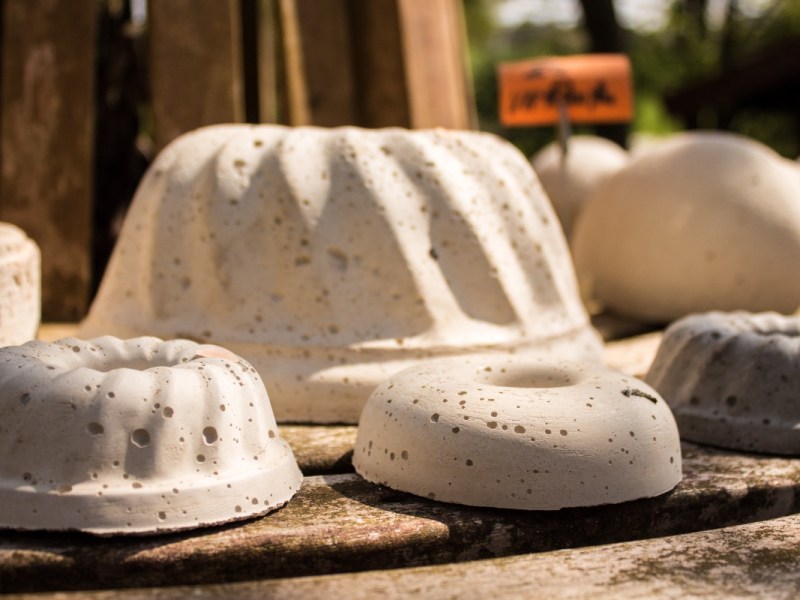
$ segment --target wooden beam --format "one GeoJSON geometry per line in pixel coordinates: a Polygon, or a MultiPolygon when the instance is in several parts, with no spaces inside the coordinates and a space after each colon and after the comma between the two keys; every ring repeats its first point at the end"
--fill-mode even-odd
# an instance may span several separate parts
{"type": "Polygon", "coordinates": [[[358,124],[358,105],[353,56],[349,0],[326,0],[324,10],[320,10],[319,0],[293,0],[301,45],[302,63],[302,76],[305,82],[309,123],[327,127],[358,124]]]}
{"type": "Polygon", "coordinates": [[[468,70],[463,5],[460,0],[399,0],[400,28],[403,42],[402,53],[405,66],[408,98],[412,128],[444,127],[454,129],[472,129],[477,126],[475,109],[468,70]]]}
{"type": "Polygon", "coordinates": [[[156,148],[160,149],[181,134],[205,125],[244,121],[243,72],[241,50],[241,21],[238,0],[151,0],[149,4],[150,50],[149,64],[156,148]]]}
{"type": "Polygon", "coordinates": [[[42,304],[44,318],[56,320],[78,320],[87,310],[90,283],[93,173],[96,7],[95,0],[52,0],[44,3],[25,0],[7,0],[3,3],[2,62],[2,86],[0,128],[0,154],[2,161],[0,180],[0,219],[18,225],[36,241],[42,252],[42,304]]]}
{"type": "Polygon", "coordinates": [[[308,100],[308,85],[303,68],[303,40],[295,0],[278,0],[280,33],[283,69],[284,103],[284,119],[287,124],[294,126],[309,125],[311,121],[308,100]]]}
{"type": "Polygon", "coordinates": [[[415,128],[441,127],[472,130],[476,125],[474,105],[468,72],[466,42],[462,4],[457,0],[353,0],[354,53],[359,92],[361,124],[368,127],[401,126],[415,128]]]}
{"type": "Polygon", "coordinates": [[[402,51],[403,41],[400,26],[399,0],[352,0],[353,48],[358,90],[357,95],[360,125],[373,128],[394,126],[411,127],[412,123],[406,83],[406,74],[402,51]]]}

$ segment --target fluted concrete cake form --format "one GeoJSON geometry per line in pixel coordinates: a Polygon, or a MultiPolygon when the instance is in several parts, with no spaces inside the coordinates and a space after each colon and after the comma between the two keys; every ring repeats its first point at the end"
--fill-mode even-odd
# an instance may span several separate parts
{"type": "Polygon", "coordinates": [[[774,313],[753,314],[740,311],[731,313],[714,312],[689,316],[674,323],[667,329],[646,380],[663,395],[674,411],[682,437],[688,440],[734,449],[800,456],[800,316],[786,316],[774,313]]]}
{"type": "Polygon", "coordinates": [[[302,477],[289,446],[281,440],[262,381],[251,365],[223,348],[181,340],[164,342],[155,338],[118,339],[108,336],[86,341],[68,337],[52,343],[34,342],[0,349],[0,527],[13,529],[78,530],[98,534],[142,534],[185,529],[257,516],[283,506],[299,488],[302,477]]]}
{"type": "Polygon", "coordinates": [[[273,126],[215,126],[187,134],[170,145],[157,159],[138,190],[97,297],[79,333],[85,337],[109,333],[124,337],[146,334],[220,343],[250,361],[264,378],[279,421],[356,422],[365,400],[380,381],[405,367],[432,358],[491,352],[541,351],[564,357],[600,359],[600,343],[580,302],[569,253],[554,214],[527,159],[512,146],[494,136],[477,132],[296,128],[273,126]]]}

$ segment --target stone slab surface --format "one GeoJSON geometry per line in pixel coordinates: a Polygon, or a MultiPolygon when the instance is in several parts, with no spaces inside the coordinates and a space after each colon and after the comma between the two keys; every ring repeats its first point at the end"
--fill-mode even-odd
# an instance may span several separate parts
{"type": "MultiPolygon", "coordinates": [[[[792,599],[800,596],[800,517],[792,516],[770,521],[678,536],[578,549],[427,567],[314,577],[259,581],[236,584],[97,592],[84,596],[93,600],[113,598],[123,600],[161,600],[190,597],[198,600],[233,597],[243,600],[267,598],[300,599],[328,598],[369,599],[375,598],[480,599],[495,597],[510,599],[546,598],[568,600],[600,597],[609,599],[690,598],[757,598],[792,599]]],[[[48,600],[75,598],[73,594],[47,595],[48,600]]]]}
{"type": "Polygon", "coordinates": [[[0,590],[7,592],[116,588],[214,583],[441,564],[672,535],[770,519],[800,511],[800,460],[768,458],[684,445],[685,480],[674,491],[657,498],[604,507],[538,512],[470,508],[429,501],[365,482],[354,473],[308,477],[298,495],[283,509],[258,520],[194,532],[145,538],[97,538],[75,533],[0,533],[0,590]]]}

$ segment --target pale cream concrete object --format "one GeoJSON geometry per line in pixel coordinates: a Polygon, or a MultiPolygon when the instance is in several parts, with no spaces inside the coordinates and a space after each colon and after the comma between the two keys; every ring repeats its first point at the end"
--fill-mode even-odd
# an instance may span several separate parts
{"type": "Polygon", "coordinates": [[[250,361],[263,376],[279,421],[356,422],[368,395],[380,381],[405,367],[432,357],[465,356],[476,352],[536,349],[557,355],[601,359],[601,345],[580,302],[569,253],[554,214],[527,159],[512,146],[492,135],[473,132],[299,128],[272,126],[216,126],[195,131],[174,142],[155,161],[137,193],[97,297],[79,333],[85,337],[106,333],[127,337],[144,334],[218,342],[250,361]]]}
{"type": "Polygon", "coordinates": [[[793,311],[800,301],[800,173],[767,147],[741,136],[719,133],[683,133],[633,161],[600,186],[584,208],[572,238],[573,255],[582,293],[616,312],[646,321],[667,322],[688,314],[712,310],[793,311]]]}
{"type": "Polygon", "coordinates": [[[535,171],[556,212],[566,236],[570,237],[575,220],[591,194],[597,186],[628,163],[629,157],[626,151],[613,142],[600,137],[586,135],[570,137],[568,144],[568,150],[565,157],[562,153],[561,147],[557,142],[553,142],[544,147],[532,157],[531,161],[535,171]]]}
{"type": "Polygon", "coordinates": [[[477,506],[540,510],[617,503],[666,493],[681,481],[681,450],[676,424],[668,406],[651,387],[636,379],[594,363],[553,362],[545,358],[486,356],[463,360],[449,359],[431,362],[404,370],[379,386],[367,402],[359,424],[353,462],[357,472],[367,480],[399,490],[442,501],[477,506]]]}
{"type": "Polygon", "coordinates": [[[673,323],[667,330],[646,380],[663,395],[674,411],[682,437],[688,440],[734,449],[800,456],[800,317],[780,315],[776,313],[712,312],[686,317],[673,323]]]}
{"type": "Polygon", "coordinates": [[[20,228],[7,223],[0,223],[0,346],[21,344],[35,338],[39,324],[41,311],[41,272],[39,247],[20,228]]]}
{"type": "Polygon", "coordinates": [[[146,337],[124,340],[108,336],[86,341],[68,337],[52,343],[34,342],[0,349],[0,528],[52,530],[79,530],[97,534],[145,534],[186,529],[254,517],[283,506],[299,488],[302,477],[289,446],[280,437],[263,384],[252,366],[223,348],[183,340],[167,341],[146,337]]]}
{"type": "Polygon", "coordinates": [[[631,159],[635,159],[659,148],[664,142],[668,142],[672,136],[661,134],[661,135],[639,132],[634,132],[629,137],[629,141],[628,154],[631,159]]]}

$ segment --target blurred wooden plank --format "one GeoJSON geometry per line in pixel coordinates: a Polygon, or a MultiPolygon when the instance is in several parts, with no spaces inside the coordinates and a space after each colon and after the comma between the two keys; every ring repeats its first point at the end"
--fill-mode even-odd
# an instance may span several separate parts
{"type": "Polygon", "coordinates": [[[256,0],[257,24],[257,80],[259,108],[259,123],[281,123],[280,115],[279,94],[279,76],[283,70],[279,62],[281,52],[279,48],[280,44],[280,29],[278,21],[276,0],[256,0]]]}
{"type": "Polygon", "coordinates": [[[351,4],[355,65],[357,77],[360,124],[367,127],[401,126],[415,128],[445,127],[459,129],[470,129],[476,126],[474,103],[468,73],[462,4],[457,0],[353,0],[351,4]]]}
{"type": "Polygon", "coordinates": [[[403,42],[402,47],[412,128],[444,127],[454,129],[471,129],[477,126],[467,63],[467,54],[464,28],[463,3],[459,0],[399,0],[399,12],[400,26],[403,42]]]}
{"type": "Polygon", "coordinates": [[[358,86],[357,96],[360,126],[373,128],[394,126],[411,127],[412,122],[407,95],[406,77],[402,51],[403,43],[400,26],[399,0],[352,0],[353,54],[358,86]]]}
{"type": "Polygon", "coordinates": [[[238,0],[151,0],[149,4],[150,78],[156,146],[159,150],[180,134],[205,125],[242,121],[244,117],[243,74],[241,51],[241,27],[238,0]]]}
{"type": "Polygon", "coordinates": [[[780,517],[800,511],[800,461],[721,451],[688,444],[684,445],[684,481],[673,491],[660,497],[615,505],[547,512],[482,509],[434,502],[367,483],[355,474],[307,477],[299,493],[282,509],[266,517],[239,524],[148,538],[94,538],[87,535],[3,532],[0,538],[0,579],[4,592],[136,587],[225,582],[438,564],[673,535],[780,517]]]}
{"type": "MultiPolygon", "coordinates": [[[[232,597],[242,600],[269,598],[296,599],[337,598],[360,599],[417,597],[429,599],[478,598],[528,599],[532,598],[569,599],[604,598],[608,599],[659,598],[796,598],[800,590],[800,516],[791,516],[780,519],[704,532],[610,545],[436,566],[232,584],[90,593],[88,599],[157,600],[191,597],[198,600],[232,597]]],[[[75,596],[66,594],[58,597],[67,600],[75,596]]]]}
{"type": "Polygon", "coordinates": [[[302,62],[302,76],[305,82],[307,97],[309,122],[314,125],[329,127],[358,124],[358,102],[351,43],[352,37],[350,22],[350,0],[326,0],[324,11],[320,9],[319,0],[288,0],[293,3],[300,39],[302,62]]]}
{"type": "Polygon", "coordinates": [[[76,320],[84,315],[87,308],[90,281],[93,174],[96,2],[92,0],[51,0],[47,2],[31,2],[27,0],[6,0],[3,4],[1,117],[0,122],[0,154],[2,161],[0,180],[0,219],[17,224],[36,241],[42,251],[43,289],[42,299],[44,319],[76,320]]]}
{"type": "Polygon", "coordinates": [[[289,125],[298,126],[311,124],[311,119],[308,102],[308,84],[303,69],[303,44],[302,35],[297,13],[297,5],[295,0],[278,0],[281,47],[281,57],[283,65],[284,103],[284,119],[289,125]]]}

